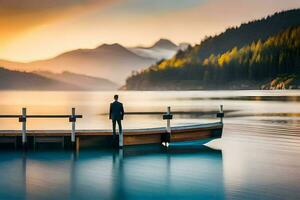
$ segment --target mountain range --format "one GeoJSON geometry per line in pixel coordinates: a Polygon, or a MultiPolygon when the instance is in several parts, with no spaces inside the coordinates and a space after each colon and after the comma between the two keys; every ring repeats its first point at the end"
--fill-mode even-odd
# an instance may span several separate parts
{"type": "Polygon", "coordinates": [[[162,59],[168,59],[174,56],[177,51],[180,50],[184,50],[188,48],[189,44],[187,43],[181,43],[178,45],[175,44],[169,40],[165,39],[160,39],[160,40],[156,42],[153,46],[149,47],[137,47],[131,48],[129,49],[139,56],[151,58],[157,61],[161,60],[162,59]]]}
{"type": "Polygon", "coordinates": [[[0,67],[0,90],[116,90],[119,86],[111,81],[101,78],[94,77],[72,73],[71,72],[55,73],[43,71],[31,72],[23,72],[14,70],[10,70],[0,67]]]}
{"type": "MultiPolygon", "coordinates": [[[[51,59],[41,60],[25,63],[4,60],[0,60],[0,66],[8,69],[29,72],[45,71],[55,73],[62,73],[64,70],[73,73],[96,77],[104,77],[120,85],[125,83],[126,78],[131,75],[132,71],[138,71],[157,62],[159,60],[163,58],[168,58],[176,54],[177,51],[185,45],[178,46],[166,39],[161,39],[152,46],[150,47],[142,47],[126,48],[119,44],[104,44],[93,49],[79,49],[63,53],[51,59]]],[[[53,75],[47,77],[53,79],[53,75]]]]}
{"type": "Polygon", "coordinates": [[[63,82],[57,81],[44,77],[37,75],[33,73],[10,70],[4,68],[0,68],[0,89],[3,90],[45,90],[43,89],[52,90],[73,90],[77,89],[73,86],[69,84],[63,82]]]}

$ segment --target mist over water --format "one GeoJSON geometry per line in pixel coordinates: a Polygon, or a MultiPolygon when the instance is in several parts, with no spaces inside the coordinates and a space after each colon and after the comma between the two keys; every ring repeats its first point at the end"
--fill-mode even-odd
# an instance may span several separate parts
{"type": "MultiPolygon", "coordinates": [[[[127,148],[122,151],[105,149],[81,150],[78,155],[67,151],[50,151],[46,150],[26,153],[12,151],[0,151],[0,199],[117,199],[122,197],[126,199],[244,199],[300,199],[300,91],[295,89],[290,91],[192,91],[182,92],[178,91],[170,92],[118,92],[127,112],[135,112],[135,114],[126,116],[124,122],[124,128],[157,127],[166,125],[161,116],[146,112],[165,112],[168,105],[177,113],[171,123],[173,126],[218,121],[213,113],[219,109],[219,105],[224,105],[225,113],[223,139],[211,141],[207,146],[200,146],[198,142],[191,142],[178,145],[172,145],[167,149],[159,147],[127,148]],[[136,112],[145,112],[140,115],[136,112]]],[[[20,113],[22,107],[27,107],[29,114],[66,114],[71,112],[71,108],[76,107],[77,114],[82,114],[84,118],[78,120],[77,129],[108,129],[111,125],[107,115],[109,104],[115,92],[26,92],[6,91],[0,93],[0,114],[15,114],[20,113]]],[[[47,120],[29,119],[28,124],[28,129],[70,129],[68,120],[55,119],[47,120]]],[[[0,119],[0,129],[19,129],[21,124],[15,119],[0,119]]]]}

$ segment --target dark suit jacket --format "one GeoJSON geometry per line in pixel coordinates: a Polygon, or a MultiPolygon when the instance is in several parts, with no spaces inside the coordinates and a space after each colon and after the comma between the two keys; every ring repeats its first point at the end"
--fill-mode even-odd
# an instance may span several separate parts
{"type": "Polygon", "coordinates": [[[124,109],[122,103],[118,102],[119,101],[114,101],[114,102],[110,104],[110,106],[109,119],[116,120],[123,120],[124,114],[124,109]]]}

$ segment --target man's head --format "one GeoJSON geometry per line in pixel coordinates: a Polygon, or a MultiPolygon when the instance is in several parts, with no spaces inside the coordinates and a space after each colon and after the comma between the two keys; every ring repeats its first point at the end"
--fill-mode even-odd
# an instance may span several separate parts
{"type": "Polygon", "coordinates": [[[118,95],[114,95],[114,100],[117,101],[119,97],[118,95]]]}

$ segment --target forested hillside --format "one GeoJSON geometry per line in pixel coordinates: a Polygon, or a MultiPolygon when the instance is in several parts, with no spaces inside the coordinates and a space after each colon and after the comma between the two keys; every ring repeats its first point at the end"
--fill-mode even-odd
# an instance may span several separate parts
{"type": "Polygon", "coordinates": [[[274,35],[284,30],[289,27],[300,25],[300,9],[294,9],[288,11],[280,12],[262,19],[249,22],[241,25],[242,26],[227,29],[224,33],[213,37],[209,37],[204,40],[201,44],[196,46],[191,53],[193,54],[197,54],[200,59],[206,58],[212,54],[219,54],[229,50],[230,49],[236,47],[240,48],[255,41],[261,40],[265,40],[269,37],[274,35]]]}
{"type": "Polygon", "coordinates": [[[147,90],[168,89],[258,89],[265,85],[264,88],[271,88],[269,83],[279,77],[283,82],[278,83],[284,86],[280,88],[294,87],[300,74],[300,9],[279,13],[265,19],[246,24],[234,29],[229,29],[218,36],[208,38],[199,45],[197,45],[183,52],[178,52],[176,56],[171,59],[162,61],[141,72],[135,74],[128,78],[125,89],[147,90]],[[284,26],[288,26],[283,29],[284,26]]]}

